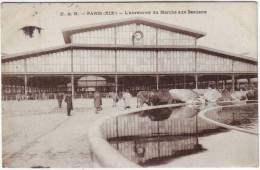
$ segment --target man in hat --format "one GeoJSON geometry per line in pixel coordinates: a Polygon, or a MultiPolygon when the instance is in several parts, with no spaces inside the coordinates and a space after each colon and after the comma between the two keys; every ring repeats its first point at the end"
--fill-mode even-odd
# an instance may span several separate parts
{"type": "Polygon", "coordinates": [[[70,116],[72,115],[70,114],[71,112],[72,109],[73,111],[73,107],[72,98],[71,94],[67,94],[65,98],[65,102],[67,103],[67,115],[70,116]]]}

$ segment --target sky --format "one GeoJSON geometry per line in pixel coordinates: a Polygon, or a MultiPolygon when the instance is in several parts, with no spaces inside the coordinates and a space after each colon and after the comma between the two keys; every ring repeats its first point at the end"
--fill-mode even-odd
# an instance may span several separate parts
{"type": "Polygon", "coordinates": [[[62,30],[67,28],[118,20],[126,18],[141,17],[176,25],[203,32],[208,35],[199,39],[198,44],[204,46],[238,54],[243,54],[252,57],[257,58],[257,7],[255,2],[190,2],[166,3],[161,2],[159,3],[6,3],[2,5],[1,16],[2,14],[1,36],[2,46],[1,51],[9,54],[56,46],[64,45],[65,43],[63,39],[62,30]],[[25,26],[30,25],[37,26],[43,28],[40,35],[33,38],[26,37],[20,29],[25,26]],[[188,10],[195,11],[206,11],[206,13],[198,14],[191,14],[187,13],[188,10]],[[101,12],[102,15],[87,15],[86,12],[101,12]],[[117,12],[117,15],[103,15],[107,11],[117,12]],[[151,14],[129,14],[129,12],[143,12],[145,11],[151,14]],[[162,10],[172,12],[169,14],[159,14],[162,10]],[[67,16],[68,13],[73,14],[76,11],[78,15],[67,16]],[[153,14],[153,11],[158,11],[158,14],[153,14]],[[173,13],[172,11],[176,11],[178,13],[173,13]],[[180,12],[185,11],[186,13],[180,12]]]}

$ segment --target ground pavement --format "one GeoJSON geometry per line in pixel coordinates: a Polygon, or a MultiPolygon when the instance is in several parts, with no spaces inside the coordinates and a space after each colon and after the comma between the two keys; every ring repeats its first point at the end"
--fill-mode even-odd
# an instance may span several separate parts
{"type": "MultiPolygon", "coordinates": [[[[90,156],[89,146],[86,135],[89,126],[91,126],[91,123],[103,114],[117,112],[123,109],[123,104],[121,100],[117,108],[112,108],[112,100],[108,99],[103,100],[104,109],[102,110],[100,114],[95,114],[95,111],[93,107],[93,100],[82,99],[74,100],[74,109],[72,112],[72,116],[68,117],[66,114],[66,107],[65,103],[61,109],[57,108],[57,100],[25,101],[6,101],[2,102],[3,116],[2,122],[3,128],[3,167],[36,167],[40,166],[45,167],[55,167],[59,168],[74,167],[92,167],[90,156]]],[[[134,98],[131,102],[134,108],[136,105],[134,98]]]]}
{"type": "MultiPolygon", "coordinates": [[[[120,101],[117,108],[112,108],[112,100],[107,99],[103,99],[104,109],[100,114],[95,114],[93,107],[93,100],[79,99],[74,100],[74,109],[70,118],[66,114],[66,107],[64,103],[61,109],[57,108],[57,100],[27,101],[3,101],[2,104],[3,113],[2,117],[3,149],[3,167],[50,167],[54,168],[81,167],[92,167],[91,157],[87,137],[87,130],[96,119],[105,114],[112,114],[123,110],[123,103],[120,101]]],[[[163,165],[154,166],[158,168],[165,167],[216,167],[223,166],[227,167],[240,166],[257,166],[258,154],[258,138],[254,136],[234,131],[199,138],[199,142],[207,151],[200,153],[178,158],[171,161],[163,165]]],[[[136,99],[133,99],[131,103],[132,107],[136,107],[136,99]]]]}

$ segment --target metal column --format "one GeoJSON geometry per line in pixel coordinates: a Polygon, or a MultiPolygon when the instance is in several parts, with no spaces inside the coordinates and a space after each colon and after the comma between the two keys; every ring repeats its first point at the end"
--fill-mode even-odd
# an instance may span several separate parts
{"type": "Polygon", "coordinates": [[[118,93],[118,77],[119,76],[115,75],[115,92],[118,93]]]}
{"type": "Polygon", "coordinates": [[[73,99],[75,97],[75,93],[74,80],[74,75],[71,75],[71,94],[73,99]]]}
{"type": "Polygon", "coordinates": [[[75,96],[74,78],[73,72],[74,68],[73,55],[73,51],[72,47],[70,48],[71,52],[71,57],[70,55],[71,63],[71,74],[72,72],[71,77],[71,93],[73,100],[75,96]]]}
{"type": "Polygon", "coordinates": [[[26,75],[24,75],[24,93],[26,97],[28,94],[28,76],[26,75]]]}
{"type": "Polygon", "coordinates": [[[236,79],[236,87],[238,91],[240,87],[239,79],[236,79]]]}
{"type": "Polygon", "coordinates": [[[199,75],[195,74],[195,89],[198,89],[198,76],[199,75]]]}
{"type": "Polygon", "coordinates": [[[217,76],[215,82],[216,89],[218,89],[219,78],[217,74],[217,76]]]}
{"type": "Polygon", "coordinates": [[[247,78],[248,84],[249,87],[251,84],[251,79],[249,78],[247,78]]]}
{"type": "Polygon", "coordinates": [[[236,75],[232,74],[232,89],[234,92],[235,88],[235,76],[236,75]]]}
{"type": "Polygon", "coordinates": [[[159,77],[160,79],[159,75],[156,75],[156,89],[159,90],[159,77]]]}
{"type": "Polygon", "coordinates": [[[183,86],[183,88],[186,89],[186,77],[184,73],[183,86]]]}
{"type": "Polygon", "coordinates": [[[226,80],[222,80],[223,85],[223,89],[225,89],[226,80]]]}

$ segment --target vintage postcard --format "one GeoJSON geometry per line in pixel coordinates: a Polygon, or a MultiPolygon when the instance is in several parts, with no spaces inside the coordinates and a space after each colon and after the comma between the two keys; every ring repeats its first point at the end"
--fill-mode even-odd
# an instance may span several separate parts
{"type": "Polygon", "coordinates": [[[180,2],[91,2],[21,3],[2,3],[1,18],[1,45],[2,127],[2,168],[91,168],[95,167],[108,168],[133,168],[147,167],[151,168],[202,167],[259,167],[258,124],[258,95],[257,2],[180,2]]]}

